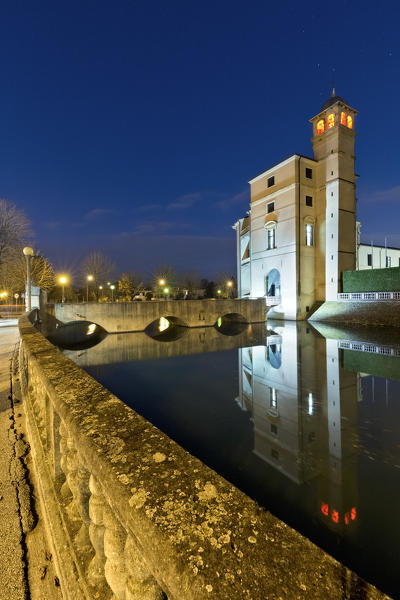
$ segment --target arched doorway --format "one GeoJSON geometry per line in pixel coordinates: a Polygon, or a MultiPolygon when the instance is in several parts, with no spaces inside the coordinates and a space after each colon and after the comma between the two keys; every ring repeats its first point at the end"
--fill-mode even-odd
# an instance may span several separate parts
{"type": "Polygon", "coordinates": [[[269,271],[266,277],[266,290],[265,295],[269,298],[274,298],[278,299],[281,295],[280,276],[280,272],[274,268],[269,271]]]}

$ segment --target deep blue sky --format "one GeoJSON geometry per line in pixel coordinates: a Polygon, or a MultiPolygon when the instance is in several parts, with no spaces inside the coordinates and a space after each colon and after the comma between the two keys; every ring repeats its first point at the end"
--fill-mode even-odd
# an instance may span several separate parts
{"type": "Polygon", "coordinates": [[[363,238],[400,246],[400,192],[399,145],[400,51],[399,34],[400,8],[398,2],[279,2],[177,1],[165,2],[103,1],[33,2],[1,2],[0,15],[1,94],[0,195],[16,203],[31,218],[36,235],[35,244],[53,261],[57,269],[75,269],[87,252],[100,249],[115,260],[118,272],[132,268],[148,275],[159,263],[170,263],[179,268],[197,268],[201,275],[212,277],[219,271],[234,272],[235,256],[233,222],[248,209],[249,194],[247,180],[294,152],[311,155],[311,128],[308,119],[316,114],[331,92],[333,68],[337,92],[360,112],[357,122],[358,217],[363,221],[363,238]]]}

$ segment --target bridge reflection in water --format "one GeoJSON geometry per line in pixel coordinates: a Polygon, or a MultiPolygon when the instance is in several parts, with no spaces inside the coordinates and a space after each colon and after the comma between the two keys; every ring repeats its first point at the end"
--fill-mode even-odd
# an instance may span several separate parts
{"type": "Polygon", "coordinates": [[[365,578],[395,597],[400,588],[396,556],[400,524],[395,490],[400,489],[400,408],[399,402],[400,354],[383,330],[346,331],[318,326],[320,331],[305,323],[276,321],[263,325],[251,325],[236,336],[225,336],[210,328],[186,330],[184,337],[169,343],[161,343],[141,333],[108,336],[95,347],[78,353],[65,352],[127,403],[178,442],[279,517],[293,526],[365,578]],[[362,340],[365,344],[394,349],[390,356],[380,354],[375,361],[373,353],[341,348],[344,340],[362,340]],[[140,392],[132,400],[131,385],[140,385],[140,392]]]}

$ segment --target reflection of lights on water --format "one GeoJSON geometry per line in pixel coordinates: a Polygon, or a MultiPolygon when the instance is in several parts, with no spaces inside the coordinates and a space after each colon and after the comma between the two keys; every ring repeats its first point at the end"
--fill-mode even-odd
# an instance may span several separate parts
{"type": "Polygon", "coordinates": [[[161,332],[166,330],[170,325],[170,324],[169,320],[164,317],[162,317],[160,318],[159,327],[159,331],[161,332]]]}
{"type": "Polygon", "coordinates": [[[308,415],[313,415],[314,405],[313,393],[312,395],[311,391],[308,395],[308,415]]]}
{"type": "Polygon", "coordinates": [[[96,324],[93,323],[89,325],[88,328],[86,335],[89,335],[93,334],[96,328],[96,324]]]}
{"type": "Polygon", "coordinates": [[[221,327],[222,323],[222,318],[220,317],[218,317],[217,322],[217,326],[220,327],[221,327]]]}
{"type": "MultiPolygon", "coordinates": [[[[335,523],[339,523],[340,517],[339,511],[333,508],[329,510],[329,505],[326,503],[321,503],[321,511],[325,516],[329,516],[330,511],[330,516],[331,520],[335,523]]],[[[344,521],[347,526],[350,522],[356,520],[356,509],[354,506],[350,511],[344,514],[344,521]]]]}

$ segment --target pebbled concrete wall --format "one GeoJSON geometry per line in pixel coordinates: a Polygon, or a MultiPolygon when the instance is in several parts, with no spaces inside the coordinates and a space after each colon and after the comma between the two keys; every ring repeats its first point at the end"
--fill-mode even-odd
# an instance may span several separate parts
{"type": "Polygon", "coordinates": [[[371,301],[353,302],[355,301],[343,302],[332,302],[326,302],[314,312],[308,320],[312,322],[323,322],[336,323],[344,326],[349,325],[372,325],[400,327],[400,301],[381,301],[377,302],[371,301]]]}
{"type": "Polygon", "coordinates": [[[184,326],[193,327],[213,326],[217,322],[218,318],[228,314],[238,314],[246,321],[250,323],[262,322],[266,320],[267,310],[265,298],[258,299],[246,299],[196,300],[178,301],[180,300],[139,302],[64,304],[56,304],[54,308],[56,319],[63,322],[75,321],[81,319],[91,321],[101,326],[110,333],[128,331],[142,331],[150,324],[161,317],[176,317],[184,326]]]}

